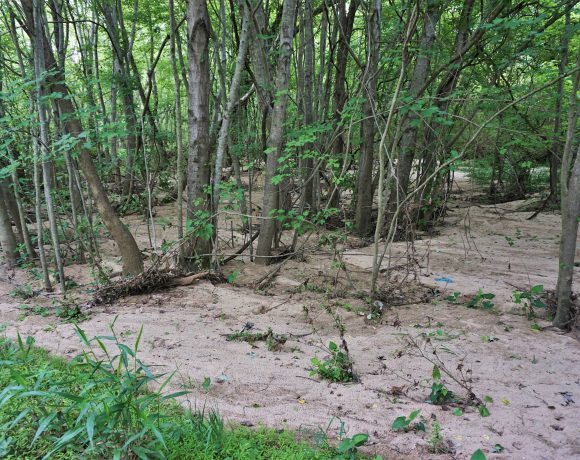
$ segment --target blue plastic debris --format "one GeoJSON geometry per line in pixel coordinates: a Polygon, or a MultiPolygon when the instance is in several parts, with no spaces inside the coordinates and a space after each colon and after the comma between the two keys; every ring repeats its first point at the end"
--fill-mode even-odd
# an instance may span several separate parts
{"type": "Polygon", "coordinates": [[[449,283],[453,283],[454,282],[452,278],[444,277],[438,277],[440,278],[435,278],[434,281],[439,282],[449,283]]]}

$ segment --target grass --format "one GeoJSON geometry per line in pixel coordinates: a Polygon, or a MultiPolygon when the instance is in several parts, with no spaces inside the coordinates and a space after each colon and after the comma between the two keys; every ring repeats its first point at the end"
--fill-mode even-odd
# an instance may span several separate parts
{"type": "Polygon", "coordinates": [[[294,459],[298,460],[347,459],[361,458],[352,444],[344,443],[337,449],[331,448],[326,440],[316,447],[298,440],[292,432],[264,428],[252,429],[241,426],[226,426],[216,412],[192,412],[184,410],[174,400],[186,392],[167,394],[163,390],[172,376],[155,375],[137,358],[137,351],[141,333],[132,349],[119,342],[112,323],[112,335],[88,340],[81,329],[77,330],[85,349],[83,354],[69,362],[35,346],[32,338],[14,341],[0,337],[0,458],[16,459],[137,458],[152,458],[211,460],[218,459],[294,459]],[[153,381],[161,384],[159,391],[152,391],[147,385],[153,381]]]}

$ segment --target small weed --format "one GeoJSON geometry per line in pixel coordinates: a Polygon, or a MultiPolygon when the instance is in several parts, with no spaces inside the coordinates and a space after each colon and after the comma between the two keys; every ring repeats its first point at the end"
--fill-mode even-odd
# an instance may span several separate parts
{"type": "Polygon", "coordinates": [[[254,346],[255,342],[262,341],[266,342],[268,350],[273,351],[278,349],[287,342],[287,337],[283,335],[274,333],[270,327],[266,332],[251,332],[245,328],[240,331],[227,336],[227,341],[241,341],[249,343],[250,345],[254,346]]]}
{"type": "Polygon", "coordinates": [[[454,291],[454,292],[446,297],[445,296],[445,300],[450,301],[448,302],[456,303],[461,294],[459,291],[454,291]]]}
{"type": "Polygon", "coordinates": [[[353,381],[355,378],[352,367],[352,363],[348,354],[344,351],[340,349],[336,343],[331,341],[328,346],[329,357],[321,360],[315,357],[310,360],[313,367],[310,375],[315,376],[317,375],[322,378],[335,382],[340,382],[345,383],[353,381]]]}
{"type": "Polygon", "coordinates": [[[233,284],[237,278],[240,272],[240,270],[234,270],[233,272],[228,275],[227,280],[228,283],[233,284]]]}
{"type": "Polygon", "coordinates": [[[476,308],[491,309],[494,307],[494,303],[491,300],[495,298],[495,294],[491,293],[486,293],[480,288],[477,292],[469,301],[466,306],[469,308],[476,308]]]}
{"type": "Polygon", "coordinates": [[[33,297],[36,295],[31,286],[27,284],[23,284],[25,285],[18,286],[10,291],[10,296],[13,297],[18,297],[25,300],[33,297]]]}
{"type": "Polygon", "coordinates": [[[431,392],[428,398],[431,403],[436,405],[440,405],[454,400],[454,394],[447,388],[444,385],[441,381],[441,372],[439,367],[436,364],[433,368],[432,377],[433,375],[433,383],[431,388],[431,392]]]}
{"type": "Polygon", "coordinates": [[[449,448],[444,439],[442,435],[441,429],[441,425],[435,420],[432,424],[432,428],[428,449],[430,453],[435,454],[443,454],[449,452],[449,448]]]}
{"type": "Polygon", "coordinates": [[[470,458],[470,460],[487,460],[487,458],[481,449],[477,449],[472,455],[470,458]]]}
{"type": "Polygon", "coordinates": [[[444,341],[448,340],[452,340],[460,337],[462,333],[453,334],[446,331],[442,329],[438,329],[425,334],[428,337],[434,340],[444,341]]]}
{"type": "Polygon", "coordinates": [[[82,311],[80,306],[76,303],[64,302],[64,301],[55,305],[55,312],[56,316],[65,322],[69,322],[73,323],[80,322],[86,319],[88,317],[82,311]]]}
{"type": "Polygon", "coordinates": [[[396,418],[393,422],[391,426],[392,430],[397,432],[398,431],[408,432],[413,431],[425,431],[425,425],[422,420],[415,422],[420,413],[420,410],[417,410],[410,413],[409,416],[400,416],[396,418]]]}
{"type": "Polygon", "coordinates": [[[546,303],[541,300],[540,296],[545,293],[543,285],[535,285],[530,287],[530,289],[525,291],[515,291],[512,293],[515,304],[521,305],[529,320],[536,318],[536,314],[534,308],[539,308],[544,309],[547,307],[546,303]]]}
{"type": "Polygon", "coordinates": [[[364,433],[359,433],[350,438],[345,438],[340,444],[337,449],[337,450],[340,455],[336,459],[345,460],[353,460],[357,458],[357,448],[365,444],[368,440],[369,436],[364,433]]]}

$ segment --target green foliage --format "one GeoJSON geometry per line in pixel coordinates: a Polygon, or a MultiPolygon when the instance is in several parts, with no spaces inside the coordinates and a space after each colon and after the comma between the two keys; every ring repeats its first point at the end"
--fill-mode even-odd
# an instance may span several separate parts
{"type": "Polygon", "coordinates": [[[470,458],[470,460],[486,460],[487,458],[481,449],[477,449],[472,455],[470,458]]]}
{"type": "Polygon", "coordinates": [[[446,453],[450,450],[445,441],[442,434],[441,425],[437,421],[433,421],[431,428],[431,435],[429,441],[429,452],[435,454],[441,454],[446,453]]]}
{"type": "Polygon", "coordinates": [[[393,431],[401,431],[405,432],[414,431],[425,431],[425,423],[421,420],[414,422],[420,414],[420,410],[415,410],[408,415],[410,416],[400,416],[395,419],[392,424],[391,427],[393,431]]]}
{"type": "Polygon", "coordinates": [[[495,294],[491,293],[486,293],[480,288],[477,292],[468,302],[466,306],[469,308],[476,308],[491,309],[494,307],[494,303],[491,300],[495,298],[495,294]]]}
{"type": "MultiPolygon", "coordinates": [[[[156,375],[138,359],[138,350],[142,335],[142,328],[133,347],[119,342],[113,323],[110,336],[102,336],[89,340],[81,329],[77,327],[77,333],[86,350],[72,362],[50,356],[46,351],[36,348],[32,337],[23,340],[19,335],[16,342],[0,338],[0,457],[11,459],[29,458],[86,459],[113,458],[220,460],[229,458],[243,460],[265,459],[303,460],[354,459],[359,457],[355,450],[369,438],[363,433],[344,440],[336,451],[330,448],[325,440],[318,449],[296,440],[292,433],[261,428],[256,430],[240,427],[227,428],[216,412],[183,412],[172,401],[186,391],[167,394],[163,393],[172,376],[156,375]],[[152,391],[148,384],[155,382],[158,390],[152,391]]],[[[205,378],[202,388],[208,391],[212,380],[205,378]]]]}
{"type": "Polygon", "coordinates": [[[23,284],[16,287],[10,291],[9,295],[12,297],[17,297],[25,300],[33,297],[36,295],[31,286],[27,284],[23,284]]]}
{"type": "Polygon", "coordinates": [[[441,372],[438,366],[434,365],[432,374],[433,382],[431,387],[431,391],[428,398],[432,404],[440,405],[454,400],[454,395],[441,381],[441,372]]]}
{"type": "Polygon", "coordinates": [[[526,291],[515,291],[512,293],[515,304],[521,305],[530,320],[536,317],[535,308],[546,309],[546,303],[541,299],[541,295],[545,293],[543,285],[535,285],[530,287],[530,289],[526,291]]]}
{"type": "Polygon", "coordinates": [[[448,301],[453,303],[457,302],[458,298],[461,296],[461,292],[457,291],[454,291],[454,292],[446,297],[444,298],[448,301]]]}
{"type": "Polygon", "coordinates": [[[365,444],[368,440],[369,436],[364,433],[359,433],[350,438],[346,438],[342,440],[337,449],[339,454],[336,458],[336,460],[353,460],[357,458],[357,448],[365,444]]]}
{"type": "Polygon", "coordinates": [[[211,213],[205,210],[199,209],[194,211],[192,219],[187,219],[185,231],[186,235],[204,240],[210,240],[213,235],[214,225],[212,222],[211,213]]]}
{"type": "Polygon", "coordinates": [[[321,360],[315,357],[310,360],[313,368],[310,374],[314,376],[317,375],[322,378],[335,382],[339,382],[346,383],[354,380],[354,376],[352,370],[352,363],[348,354],[344,351],[340,349],[336,343],[331,341],[328,346],[329,357],[324,358],[321,360]]]}
{"type": "MultiPolygon", "coordinates": [[[[161,375],[155,375],[137,357],[142,329],[134,346],[130,347],[120,342],[112,324],[110,336],[101,336],[89,341],[83,331],[77,327],[77,333],[86,348],[81,355],[59,373],[41,369],[34,373],[35,367],[34,356],[37,352],[32,349],[33,340],[29,338],[25,348],[20,337],[17,346],[6,342],[3,346],[4,361],[8,363],[13,384],[9,384],[2,393],[0,403],[3,413],[22,418],[28,417],[39,421],[29,446],[35,450],[35,443],[42,438],[46,459],[58,452],[86,452],[94,456],[112,456],[117,459],[127,455],[137,456],[141,458],[155,456],[165,448],[165,440],[160,428],[166,431],[172,429],[160,407],[160,403],[180,396],[184,392],[165,395],[161,393],[172,376],[160,381],[161,375]],[[161,383],[158,391],[148,391],[148,384],[156,381],[161,383]],[[74,385],[70,386],[70,372],[74,375],[74,385]],[[95,345],[100,350],[98,355],[94,349],[95,345]]],[[[6,440],[9,452],[17,452],[26,447],[8,440],[15,421],[10,416],[5,422],[13,426],[6,432],[6,440]]]]}

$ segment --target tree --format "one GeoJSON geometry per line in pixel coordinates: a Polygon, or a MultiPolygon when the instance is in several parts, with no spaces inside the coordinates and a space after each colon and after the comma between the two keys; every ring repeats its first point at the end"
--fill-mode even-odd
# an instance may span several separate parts
{"type": "Polygon", "coordinates": [[[296,17],[296,0],[284,0],[282,13],[275,86],[276,94],[272,113],[271,128],[268,143],[266,171],[264,182],[264,195],[262,211],[262,218],[255,262],[262,265],[270,263],[271,248],[276,230],[276,221],[273,215],[279,205],[279,188],[275,180],[278,170],[278,162],[283,144],[284,124],[288,99],[288,90],[290,75],[290,63],[292,52],[292,42],[294,34],[296,17]]]}
{"type": "Polygon", "coordinates": [[[194,268],[199,262],[206,266],[210,259],[211,249],[211,239],[213,235],[212,221],[208,206],[208,197],[210,182],[209,150],[210,146],[209,133],[209,101],[210,85],[209,62],[209,41],[211,34],[211,25],[205,0],[188,0],[187,6],[188,54],[188,131],[189,135],[188,150],[187,185],[188,190],[187,209],[187,220],[189,244],[187,250],[184,254],[184,264],[186,268],[194,268]]]}
{"type": "Polygon", "coordinates": [[[562,159],[562,165],[560,178],[561,198],[561,225],[558,278],[556,293],[558,301],[557,311],[553,323],[556,327],[564,329],[572,328],[572,288],[578,231],[580,216],[580,145],[574,146],[577,141],[577,122],[580,111],[580,49],[576,62],[576,71],[574,76],[568,112],[568,129],[562,159]]]}
{"type": "MultiPolygon", "coordinates": [[[[128,275],[139,274],[143,269],[143,264],[139,248],[130,232],[121,221],[112,207],[92,159],[90,150],[79,141],[78,145],[79,155],[79,163],[86,179],[88,187],[103,222],[110,232],[120,251],[123,262],[123,272],[128,275]]],[[[63,124],[66,131],[74,140],[85,136],[80,118],[76,115],[69,90],[58,68],[50,43],[44,35],[42,40],[43,46],[42,52],[44,57],[46,69],[49,73],[45,79],[47,92],[59,95],[55,99],[61,117],[65,120],[63,124]]],[[[33,13],[33,0],[22,0],[21,4],[25,15],[25,25],[26,31],[30,37],[35,37],[35,31],[33,13]]],[[[42,30],[41,34],[46,34],[42,30]]]]}
{"type": "Polygon", "coordinates": [[[378,67],[380,51],[380,30],[381,0],[374,0],[371,8],[369,8],[367,26],[368,33],[367,46],[367,63],[363,79],[363,83],[365,100],[363,110],[363,119],[361,123],[361,142],[362,140],[357,182],[357,191],[355,217],[355,229],[359,235],[366,236],[370,229],[373,194],[372,186],[373,182],[372,177],[375,142],[375,128],[376,124],[375,113],[375,103],[378,74],[378,67]]]}

